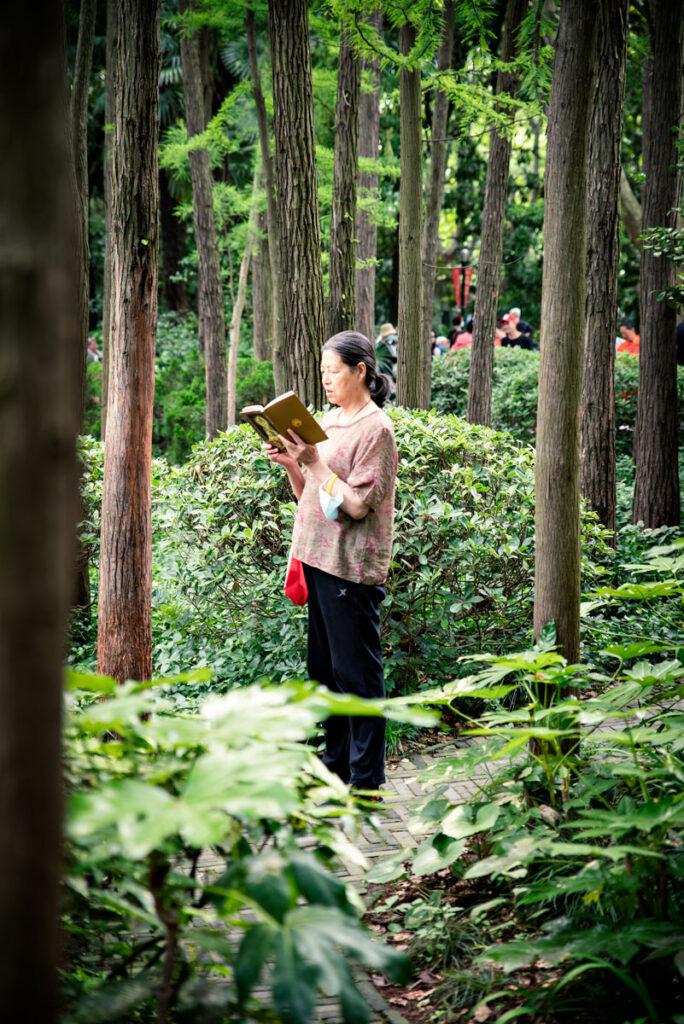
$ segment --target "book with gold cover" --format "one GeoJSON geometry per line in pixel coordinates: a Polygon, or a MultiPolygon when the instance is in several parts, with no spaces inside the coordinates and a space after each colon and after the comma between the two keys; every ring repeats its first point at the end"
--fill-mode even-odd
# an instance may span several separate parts
{"type": "Polygon", "coordinates": [[[278,434],[289,437],[287,432],[290,428],[307,443],[314,444],[326,439],[327,435],[294,392],[290,390],[274,399],[265,406],[251,405],[243,408],[240,413],[263,439],[284,452],[284,447],[279,439],[278,434]]]}

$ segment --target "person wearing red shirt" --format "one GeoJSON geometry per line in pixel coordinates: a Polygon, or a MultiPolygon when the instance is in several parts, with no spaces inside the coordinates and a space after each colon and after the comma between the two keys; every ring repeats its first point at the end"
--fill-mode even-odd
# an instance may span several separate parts
{"type": "Polygon", "coordinates": [[[633,320],[623,320],[619,327],[619,333],[624,340],[616,348],[617,353],[627,353],[639,356],[640,339],[640,335],[636,333],[633,320]]]}

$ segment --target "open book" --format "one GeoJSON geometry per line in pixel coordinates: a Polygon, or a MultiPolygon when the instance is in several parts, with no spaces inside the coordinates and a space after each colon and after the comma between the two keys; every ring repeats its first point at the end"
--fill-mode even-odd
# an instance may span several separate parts
{"type": "Polygon", "coordinates": [[[279,434],[289,438],[287,431],[291,429],[309,444],[314,444],[327,438],[326,434],[294,392],[290,391],[275,398],[265,406],[255,405],[244,407],[240,413],[260,436],[279,450],[285,451],[279,439],[279,434]]]}

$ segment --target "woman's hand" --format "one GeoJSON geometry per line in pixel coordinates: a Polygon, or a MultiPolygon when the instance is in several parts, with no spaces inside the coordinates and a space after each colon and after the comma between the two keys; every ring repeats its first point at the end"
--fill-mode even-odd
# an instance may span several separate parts
{"type": "Polygon", "coordinates": [[[278,435],[286,448],[287,454],[298,463],[311,466],[320,460],[319,452],[316,444],[308,444],[299,437],[292,429],[288,430],[289,437],[278,435]]]}
{"type": "Polygon", "coordinates": [[[276,447],[267,442],[265,444],[265,452],[270,461],[281,465],[289,472],[298,468],[296,460],[286,452],[282,452],[276,447]]]}

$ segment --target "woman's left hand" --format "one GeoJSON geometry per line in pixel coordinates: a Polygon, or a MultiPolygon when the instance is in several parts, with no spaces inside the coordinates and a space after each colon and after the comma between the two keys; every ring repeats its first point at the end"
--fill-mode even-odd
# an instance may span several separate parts
{"type": "Polygon", "coordinates": [[[302,440],[292,429],[288,430],[289,438],[279,434],[281,440],[285,446],[287,453],[298,462],[309,466],[319,461],[320,458],[316,444],[309,444],[302,440]]]}

